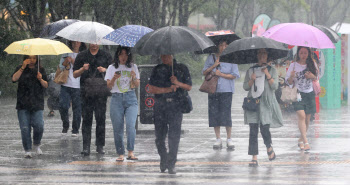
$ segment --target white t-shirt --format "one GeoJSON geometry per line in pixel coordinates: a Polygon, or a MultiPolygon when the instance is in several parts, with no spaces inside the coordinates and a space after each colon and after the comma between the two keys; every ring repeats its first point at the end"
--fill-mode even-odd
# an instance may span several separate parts
{"type": "Polygon", "coordinates": [[[111,66],[110,64],[106,72],[105,79],[106,81],[112,79],[116,71],[121,71],[121,77],[116,80],[111,90],[111,93],[124,93],[129,91],[133,91],[133,89],[130,89],[131,73],[131,71],[134,71],[136,74],[136,78],[139,79],[140,79],[140,77],[138,69],[136,64],[133,64],[133,67],[129,68],[125,66],[127,65],[118,65],[120,66],[116,69],[114,65],[113,63],[111,66]]]}
{"type": "Polygon", "coordinates": [[[294,79],[294,84],[297,85],[297,89],[301,92],[305,93],[309,93],[313,91],[313,84],[311,79],[306,79],[305,75],[304,74],[307,69],[307,65],[302,65],[296,62],[292,62],[294,63],[291,63],[288,69],[285,80],[288,85],[293,85],[288,83],[288,79],[290,76],[292,71],[294,70],[296,75],[296,76],[294,79]]]}
{"type": "MultiPolygon", "coordinates": [[[[61,85],[72,88],[80,88],[80,77],[76,78],[74,78],[73,73],[73,64],[70,64],[70,66],[69,75],[66,83],[61,85]]],[[[68,56],[74,59],[75,59],[78,54],[79,53],[67,53],[69,54],[62,55],[60,62],[60,66],[62,70],[65,67],[61,64],[63,63],[65,59],[66,58],[63,58],[68,56]]]]}

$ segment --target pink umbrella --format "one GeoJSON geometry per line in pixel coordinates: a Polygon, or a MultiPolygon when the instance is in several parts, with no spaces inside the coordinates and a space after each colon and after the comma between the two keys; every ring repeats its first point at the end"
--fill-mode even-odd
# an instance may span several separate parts
{"type": "Polygon", "coordinates": [[[291,45],[302,46],[321,49],[332,48],[336,48],[332,42],[327,35],[317,28],[307,24],[301,23],[283,23],[272,27],[265,32],[262,36],[268,38],[284,43],[291,45]]]}

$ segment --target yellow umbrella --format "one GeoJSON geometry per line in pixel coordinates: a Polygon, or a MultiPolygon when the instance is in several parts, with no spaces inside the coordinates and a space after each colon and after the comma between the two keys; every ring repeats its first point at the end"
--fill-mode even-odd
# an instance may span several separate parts
{"type": "Polygon", "coordinates": [[[33,38],[35,39],[28,39],[14,42],[7,47],[4,51],[8,53],[9,54],[30,55],[58,55],[66,53],[73,53],[71,49],[61,42],[47,39],[37,38],[33,38]]]}

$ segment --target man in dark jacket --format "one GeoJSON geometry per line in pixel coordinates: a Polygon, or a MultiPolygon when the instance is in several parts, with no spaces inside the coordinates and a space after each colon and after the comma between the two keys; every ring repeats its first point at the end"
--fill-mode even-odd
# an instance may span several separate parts
{"type": "Polygon", "coordinates": [[[75,78],[80,77],[81,92],[82,100],[82,114],[83,118],[82,127],[83,145],[83,149],[82,154],[86,156],[90,155],[91,135],[92,124],[93,112],[95,112],[96,125],[96,151],[100,154],[104,154],[103,148],[105,144],[105,130],[106,108],[107,96],[98,95],[91,97],[87,97],[85,93],[89,90],[85,88],[85,83],[86,79],[94,77],[99,78],[104,78],[105,72],[108,67],[112,62],[112,58],[110,54],[102,50],[100,50],[98,44],[90,44],[89,49],[78,54],[75,60],[73,71],[74,71],[73,75],[75,78]]]}

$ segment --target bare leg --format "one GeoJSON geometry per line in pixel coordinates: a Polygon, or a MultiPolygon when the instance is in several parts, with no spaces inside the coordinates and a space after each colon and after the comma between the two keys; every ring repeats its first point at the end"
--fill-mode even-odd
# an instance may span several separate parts
{"type": "Polygon", "coordinates": [[[231,133],[232,127],[226,127],[227,137],[227,139],[231,139],[231,133]]]}
{"type": "Polygon", "coordinates": [[[220,139],[221,138],[220,135],[220,126],[216,126],[218,127],[214,127],[215,135],[216,135],[216,139],[220,139]]]}
{"type": "Polygon", "coordinates": [[[304,110],[300,110],[298,111],[297,112],[298,120],[298,124],[301,135],[299,138],[299,140],[305,142],[303,143],[308,143],[306,136],[306,132],[307,130],[305,120],[306,120],[306,116],[304,110]]]}

